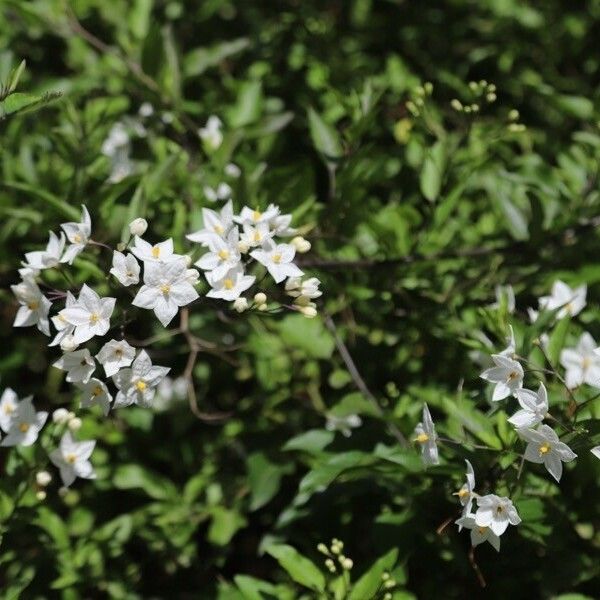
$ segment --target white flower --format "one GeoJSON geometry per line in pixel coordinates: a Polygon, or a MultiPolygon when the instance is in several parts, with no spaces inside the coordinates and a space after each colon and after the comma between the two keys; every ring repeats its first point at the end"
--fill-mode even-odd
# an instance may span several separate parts
{"type": "Polygon", "coordinates": [[[27,278],[17,285],[12,285],[11,289],[21,305],[16,314],[13,324],[14,327],[26,327],[34,325],[43,333],[49,337],[50,331],[48,314],[51,307],[51,303],[41,292],[35,281],[31,278],[27,278]]]}
{"type": "Polygon", "coordinates": [[[153,366],[147,352],[142,349],[130,368],[123,369],[113,376],[113,380],[119,391],[116,396],[114,406],[115,408],[129,405],[134,403],[144,407],[150,405],[155,394],[155,388],[170,370],[169,368],[158,366],[153,366]]]}
{"type": "Polygon", "coordinates": [[[560,356],[560,363],[566,369],[565,378],[566,385],[571,389],[575,388],[584,383],[596,387],[600,387],[600,357],[596,352],[597,344],[589,333],[584,332],[581,336],[575,348],[567,348],[562,350],[560,356]]]}
{"type": "Polygon", "coordinates": [[[138,114],[143,118],[147,118],[153,115],[154,113],[154,108],[152,104],[148,102],[143,102],[140,106],[138,110],[138,114]]]}
{"type": "Polygon", "coordinates": [[[65,354],[52,365],[62,370],[67,371],[66,380],[73,383],[87,383],[95,369],[95,362],[87,348],[78,350],[65,354]]]}
{"type": "Polygon", "coordinates": [[[36,481],[37,485],[41,487],[45,487],[48,486],[52,479],[52,477],[50,473],[46,471],[40,471],[36,473],[36,481]]]}
{"type": "Polygon", "coordinates": [[[69,324],[76,326],[73,333],[75,341],[80,344],[88,340],[97,335],[102,336],[106,334],[110,327],[110,318],[114,310],[116,299],[111,297],[102,298],[93,290],[84,284],[80,292],[77,302],[73,305],[64,309],[60,313],[69,324]]]}
{"type": "Polygon", "coordinates": [[[152,245],[136,235],[134,245],[131,251],[137,258],[145,263],[150,262],[160,262],[164,263],[179,259],[181,255],[175,254],[173,247],[173,240],[170,238],[164,241],[154,245],[152,245]]]}
{"type": "Polygon", "coordinates": [[[130,366],[135,357],[136,350],[124,340],[114,340],[114,339],[104,344],[96,356],[97,360],[104,368],[107,377],[110,377],[118,372],[120,368],[126,367],[130,366]]]}
{"type": "Polygon", "coordinates": [[[10,388],[6,388],[3,392],[0,398],[0,427],[3,431],[8,432],[19,405],[19,400],[16,393],[10,388]]]}
{"type": "Polygon", "coordinates": [[[133,254],[127,254],[127,256],[120,252],[114,250],[113,255],[112,269],[110,269],[110,273],[115,276],[118,281],[124,286],[128,286],[139,283],[140,266],[133,254]]]}
{"type": "Polygon", "coordinates": [[[298,253],[304,253],[308,252],[311,248],[311,243],[302,236],[296,236],[290,241],[291,245],[295,248],[298,253]]]}
{"type": "Polygon", "coordinates": [[[74,481],[76,477],[88,479],[94,479],[96,475],[89,459],[94,449],[96,442],[92,440],[87,440],[78,442],[73,439],[70,432],[66,432],[62,437],[58,448],[50,453],[50,459],[54,465],[59,468],[61,478],[65,486],[70,486],[74,481]]]}
{"type": "Polygon", "coordinates": [[[471,514],[467,515],[464,515],[454,522],[459,526],[459,532],[463,527],[470,530],[471,544],[474,547],[486,541],[490,543],[498,553],[500,549],[500,537],[494,533],[490,527],[486,526],[478,526],[476,523],[475,516],[471,514]]]}
{"type": "Polygon", "coordinates": [[[191,234],[186,235],[188,240],[207,246],[210,240],[216,236],[223,238],[226,236],[233,224],[233,206],[230,200],[223,207],[219,213],[213,210],[204,208],[202,209],[203,221],[203,229],[191,234]]]}
{"type": "Polygon", "coordinates": [[[277,206],[270,204],[266,211],[262,212],[257,209],[252,209],[248,206],[244,206],[239,216],[234,217],[234,221],[240,224],[245,224],[256,225],[260,223],[268,223],[273,219],[274,219],[280,214],[280,210],[277,206]]]}
{"type": "Polygon", "coordinates": [[[596,446],[590,450],[593,455],[597,458],[600,459],[600,446],[596,446]]]}
{"type": "Polygon", "coordinates": [[[285,288],[287,295],[297,298],[302,297],[313,299],[321,296],[323,291],[319,290],[320,282],[318,278],[312,277],[303,281],[300,277],[288,278],[285,284],[285,288]]]}
{"type": "Polygon", "coordinates": [[[61,226],[65,233],[70,244],[67,248],[59,262],[71,264],[75,258],[85,247],[88,242],[91,235],[91,219],[88,211],[86,207],[82,204],[82,215],[81,222],[70,222],[62,224],[61,226]]]}
{"type": "Polygon", "coordinates": [[[142,236],[146,231],[148,226],[148,222],[142,218],[135,218],[129,225],[129,230],[132,236],[142,236]]]}
{"type": "Polygon", "coordinates": [[[496,366],[485,370],[481,373],[480,377],[485,380],[496,384],[493,392],[492,401],[498,401],[515,394],[516,390],[522,387],[524,372],[522,367],[519,362],[509,357],[497,354],[498,355],[492,355],[492,359],[496,366]]]}
{"type": "Polygon", "coordinates": [[[232,163],[228,163],[225,167],[224,170],[225,174],[230,177],[234,178],[238,178],[241,174],[241,170],[236,164],[232,163]]]}
{"type": "Polygon", "coordinates": [[[19,402],[16,410],[13,415],[7,435],[1,442],[0,446],[13,446],[17,445],[28,446],[32,445],[37,439],[39,433],[47,419],[49,413],[41,411],[37,413],[33,406],[31,397],[28,397],[19,402]]]}
{"type": "Polygon", "coordinates": [[[77,349],[78,345],[75,339],[73,333],[67,335],[61,340],[59,345],[61,349],[64,353],[68,353],[73,351],[77,349]]]}
{"type": "Polygon", "coordinates": [[[56,236],[53,232],[49,232],[49,240],[45,251],[35,251],[26,253],[25,256],[27,262],[22,264],[26,267],[37,270],[41,270],[54,267],[59,264],[65,245],[65,237],[61,231],[60,237],[56,236]]]}
{"type": "Polygon", "coordinates": [[[198,294],[188,279],[186,263],[185,258],[167,263],[146,263],[144,270],[144,284],[135,297],[132,304],[141,308],[153,310],[165,328],[178,312],[179,307],[185,306],[198,298],[198,294]]]}
{"type": "Polygon", "coordinates": [[[223,139],[223,135],[221,130],[222,126],[221,120],[217,116],[213,115],[209,117],[205,127],[199,129],[198,134],[205,146],[210,151],[216,150],[221,146],[223,139]]]}
{"type": "Polygon", "coordinates": [[[52,415],[52,419],[55,424],[62,424],[66,423],[69,419],[71,414],[67,409],[63,408],[59,408],[54,411],[52,415]]]}
{"type": "Polygon", "coordinates": [[[217,280],[223,278],[226,272],[235,267],[241,261],[241,257],[238,247],[239,232],[237,227],[233,227],[225,239],[215,236],[208,242],[209,252],[205,253],[194,265],[206,271],[210,271],[213,278],[217,280]]]}
{"type": "Polygon", "coordinates": [[[130,150],[130,137],[125,127],[122,123],[118,122],[111,129],[108,136],[102,145],[101,150],[103,154],[111,159],[111,172],[108,181],[112,183],[116,183],[122,180],[132,172],[133,166],[129,156],[130,150]]]}
{"type": "Polygon", "coordinates": [[[224,183],[219,183],[216,189],[209,186],[204,186],[203,191],[206,198],[209,202],[224,201],[230,199],[232,195],[232,189],[228,184],[224,183]]]}
{"type": "Polygon", "coordinates": [[[422,420],[415,429],[415,437],[414,441],[418,442],[421,446],[421,451],[422,459],[425,465],[435,465],[439,464],[439,458],[437,446],[437,435],[435,431],[435,427],[428,408],[427,404],[424,404],[422,414],[422,420]]]}
{"type": "Polygon", "coordinates": [[[340,431],[344,437],[350,437],[353,429],[362,426],[362,420],[359,415],[354,414],[339,416],[328,414],[326,422],[326,429],[329,431],[340,431]]]}
{"type": "Polygon", "coordinates": [[[514,289],[511,285],[497,285],[495,289],[496,302],[491,305],[491,308],[498,309],[503,305],[505,305],[508,313],[510,314],[514,313],[516,305],[514,289]]]}
{"type": "Polygon", "coordinates": [[[476,498],[478,508],[475,514],[475,522],[478,527],[489,527],[495,535],[499,536],[503,534],[507,528],[509,524],[518,525],[521,521],[516,509],[510,499],[506,497],[500,497],[494,494],[489,494],[485,496],[480,496],[476,498]]]}
{"type": "MultiPolygon", "coordinates": [[[[60,344],[62,349],[62,342],[74,333],[75,326],[67,322],[61,311],[55,316],[51,318],[52,323],[57,331],[57,333],[53,340],[50,342],[49,346],[55,346],[60,344]]],[[[68,290],[66,298],[65,308],[73,306],[78,302],[72,293],[68,290]]],[[[74,347],[78,346],[76,343],[74,347]]]]}
{"type": "MultiPolygon", "coordinates": [[[[475,497],[474,489],[475,487],[475,476],[473,468],[470,462],[466,458],[465,461],[467,466],[466,477],[466,481],[456,494],[458,497],[460,502],[463,507],[462,517],[466,517],[470,515],[473,501],[475,497]]],[[[459,524],[459,532],[463,526],[459,524]]]]}
{"type": "Polygon", "coordinates": [[[265,266],[277,284],[289,277],[298,277],[303,275],[303,272],[292,262],[295,255],[295,250],[293,246],[286,244],[275,244],[268,240],[260,250],[255,250],[249,254],[256,260],[265,266]]]}
{"type": "Polygon", "coordinates": [[[576,458],[576,454],[564,443],[560,441],[557,434],[548,426],[543,424],[538,426],[537,430],[527,429],[518,430],[519,435],[528,442],[525,452],[524,457],[528,461],[539,464],[543,464],[548,471],[558,483],[561,478],[563,469],[562,462],[568,462],[576,458]]]}
{"type": "Polygon", "coordinates": [[[291,228],[290,226],[292,219],[292,215],[288,214],[278,214],[269,219],[269,224],[270,228],[274,235],[281,236],[290,236],[295,235],[297,231],[295,228],[291,228]]]}
{"type": "Polygon", "coordinates": [[[218,298],[229,301],[234,301],[245,291],[252,286],[255,280],[254,276],[245,275],[243,265],[239,264],[226,273],[223,278],[218,280],[213,277],[212,273],[206,273],[206,278],[212,289],[205,295],[212,298],[218,298]]]}
{"type": "Polygon", "coordinates": [[[96,378],[92,378],[85,384],[81,383],[76,385],[82,390],[81,407],[85,408],[96,405],[100,406],[105,416],[109,414],[110,404],[112,400],[112,396],[109,392],[107,386],[100,380],[96,378]]]}
{"type": "Polygon", "coordinates": [[[549,404],[548,403],[547,391],[543,383],[540,383],[537,393],[528,389],[519,389],[514,393],[521,407],[508,421],[518,429],[533,427],[542,422],[548,413],[549,404]]]}
{"type": "Polygon", "coordinates": [[[239,297],[234,300],[233,305],[234,310],[235,310],[239,313],[241,313],[247,310],[249,306],[249,304],[247,298],[243,297],[239,297]]]}
{"type": "Polygon", "coordinates": [[[571,288],[560,280],[554,282],[551,291],[551,295],[539,298],[539,308],[550,311],[560,308],[556,316],[561,319],[568,315],[573,316],[577,315],[586,305],[586,301],[587,285],[582,285],[574,289],[571,288]]]}
{"type": "Polygon", "coordinates": [[[268,223],[260,223],[255,226],[245,223],[243,226],[243,232],[240,237],[240,241],[246,248],[261,246],[266,240],[270,240],[272,238],[273,234],[270,229],[268,223]]]}

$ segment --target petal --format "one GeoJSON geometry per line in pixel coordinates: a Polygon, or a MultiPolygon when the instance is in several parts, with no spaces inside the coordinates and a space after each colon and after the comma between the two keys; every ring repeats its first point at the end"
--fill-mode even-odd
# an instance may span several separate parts
{"type": "MultiPolygon", "coordinates": [[[[143,285],[135,297],[132,302],[133,305],[142,308],[152,310],[156,305],[161,293],[157,287],[152,287],[147,285],[143,285]]],[[[148,263],[149,265],[153,263],[148,263]]]]}
{"type": "Polygon", "coordinates": [[[511,389],[505,382],[500,381],[496,385],[492,397],[492,401],[499,401],[504,399],[513,393],[511,389]]]}
{"type": "Polygon", "coordinates": [[[563,469],[562,463],[559,457],[555,453],[551,452],[545,457],[544,465],[548,471],[557,482],[559,482],[561,478],[563,469]]]}
{"type": "Polygon", "coordinates": [[[157,299],[154,309],[155,314],[163,326],[166,327],[172,320],[178,312],[178,305],[174,302],[165,300],[164,296],[162,296],[157,299]]]}

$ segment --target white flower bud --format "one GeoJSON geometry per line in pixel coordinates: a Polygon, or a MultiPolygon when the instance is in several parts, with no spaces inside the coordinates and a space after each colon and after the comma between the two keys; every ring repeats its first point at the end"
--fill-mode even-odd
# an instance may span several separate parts
{"type": "Polygon", "coordinates": [[[240,241],[239,243],[238,241],[238,248],[239,252],[244,254],[248,252],[249,250],[249,245],[245,242],[240,241]]]}
{"type": "Polygon", "coordinates": [[[226,175],[233,178],[237,178],[241,175],[241,171],[239,167],[233,163],[229,163],[225,166],[224,170],[226,175]]]}
{"type": "Polygon", "coordinates": [[[349,558],[345,557],[340,561],[343,569],[347,570],[351,570],[353,566],[353,561],[349,558]]]}
{"type": "Polygon", "coordinates": [[[36,498],[40,501],[42,501],[46,499],[47,495],[45,491],[43,490],[39,490],[36,494],[36,498]]]}
{"type": "Polygon", "coordinates": [[[313,305],[314,307],[314,303],[311,303],[309,296],[301,295],[297,297],[296,297],[294,301],[295,305],[300,307],[313,305]]]}
{"type": "Polygon", "coordinates": [[[54,411],[52,415],[52,419],[55,424],[63,424],[67,422],[69,418],[69,412],[64,408],[59,408],[54,411]]]}
{"type": "Polygon", "coordinates": [[[262,292],[260,292],[254,295],[254,301],[257,305],[261,305],[267,302],[267,295],[262,292]]]}
{"type": "Polygon", "coordinates": [[[186,272],[186,278],[189,283],[193,285],[197,284],[199,280],[199,272],[195,269],[187,269],[186,272]]]}
{"type": "Polygon", "coordinates": [[[260,303],[257,307],[258,310],[262,312],[266,311],[268,309],[268,305],[265,303],[261,304],[260,303]]]}
{"type": "Polygon", "coordinates": [[[249,304],[247,299],[244,297],[238,297],[238,298],[234,300],[233,305],[234,310],[235,310],[239,313],[241,313],[248,309],[249,304]]]}
{"type": "Polygon", "coordinates": [[[139,115],[146,118],[150,116],[154,113],[154,109],[151,103],[148,102],[144,102],[140,107],[138,113],[139,111],[139,115]]]}
{"type": "Polygon", "coordinates": [[[73,334],[71,334],[62,339],[60,343],[60,347],[62,351],[66,353],[74,351],[78,346],[78,345],[75,341],[73,334]]]}
{"type": "Polygon", "coordinates": [[[290,243],[295,248],[298,253],[304,253],[308,252],[311,248],[311,243],[307,240],[301,236],[297,236],[292,239],[290,243]]]}
{"type": "Polygon", "coordinates": [[[461,102],[458,99],[454,98],[456,99],[452,99],[451,103],[450,103],[452,108],[458,112],[462,111],[463,110],[463,106],[461,102]]]}
{"type": "Polygon", "coordinates": [[[190,267],[193,261],[192,257],[189,255],[184,255],[184,256],[186,263],[186,267],[190,267]]]}
{"type": "Polygon", "coordinates": [[[119,242],[117,245],[117,251],[122,252],[124,252],[128,245],[123,242],[119,242]]]}
{"type": "Polygon", "coordinates": [[[136,236],[142,236],[146,232],[148,225],[147,221],[142,218],[136,218],[129,224],[129,228],[131,235],[136,236]]]}
{"type": "Polygon", "coordinates": [[[316,317],[317,313],[317,311],[316,306],[313,304],[315,303],[311,303],[307,306],[296,306],[299,312],[303,314],[304,316],[308,318],[312,318],[316,317]]]}
{"type": "Polygon", "coordinates": [[[52,478],[49,472],[45,471],[41,471],[37,473],[36,474],[36,482],[39,486],[44,487],[45,487],[51,482],[52,478]]]}
{"type": "Polygon", "coordinates": [[[68,428],[72,431],[76,431],[80,429],[82,425],[82,422],[80,418],[76,417],[71,419],[70,419],[68,423],[68,428]]]}
{"type": "Polygon", "coordinates": [[[65,420],[69,421],[75,418],[75,413],[71,411],[70,410],[67,414],[67,419],[65,420]]]}

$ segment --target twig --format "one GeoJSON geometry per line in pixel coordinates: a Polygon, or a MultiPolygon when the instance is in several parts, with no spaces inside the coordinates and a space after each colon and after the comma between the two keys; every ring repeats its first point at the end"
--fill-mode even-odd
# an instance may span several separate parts
{"type": "MultiPolygon", "coordinates": [[[[333,319],[329,315],[325,315],[325,323],[327,327],[333,335],[336,347],[355,385],[359,390],[372,405],[379,417],[386,419],[386,416],[378,401],[365,382],[357,368],[355,363],[348,349],[339,334],[333,319]]],[[[391,433],[404,448],[409,447],[409,443],[405,437],[395,424],[388,420],[388,429],[391,433]]]]}
{"type": "Polygon", "coordinates": [[[483,588],[485,588],[487,584],[483,575],[475,559],[474,551],[474,547],[472,545],[468,553],[470,563],[476,574],[480,585],[483,588]]]}

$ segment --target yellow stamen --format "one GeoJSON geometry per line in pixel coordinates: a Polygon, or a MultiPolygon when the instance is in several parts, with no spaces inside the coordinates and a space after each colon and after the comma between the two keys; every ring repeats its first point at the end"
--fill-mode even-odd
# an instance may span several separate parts
{"type": "Polygon", "coordinates": [[[489,528],[486,527],[479,527],[477,528],[479,533],[482,534],[489,528]]]}
{"type": "Polygon", "coordinates": [[[588,369],[591,364],[591,359],[588,357],[584,357],[582,361],[582,369],[588,369]]]}
{"type": "Polygon", "coordinates": [[[262,214],[260,211],[256,210],[253,213],[252,217],[255,222],[260,220],[262,214]]]}
{"type": "Polygon", "coordinates": [[[30,424],[28,423],[24,423],[24,422],[19,424],[19,429],[22,433],[26,433],[29,429],[30,428],[30,424]]]}
{"type": "Polygon", "coordinates": [[[234,284],[233,280],[228,278],[229,279],[225,279],[223,284],[224,286],[227,290],[231,290],[234,286],[234,284]]]}
{"type": "Polygon", "coordinates": [[[73,237],[73,242],[76,243],[81,243],[82,239],[81,235],[79,234],[75,234],[73,237]]]}
{"type": "Polygon", "coordinates": [[[162,293],[167,294],[170,292],[171,286],[168,284],[162,284],[159,289],[162,293]]]}
{"type": "Polygon", "coordinates": [[[460,498],[471,495],[467,488],[462,488],[458,492],[454,493],[460,498]]]}
{"type": "Polygon", "coordinates": [[[429,436],[425,433],[419,433],[415,439],[416,442],[421,443],[425,443],[429,440],[429,436]]]}
{"type": "Polygon", "coordinates": [[[103,392],[102,388],[100,386],[96,386],[92,392],[92,396],[95,397],[96,397],[100,396],[103,392]]]}
{"type": "Polygon", "coordinates": [[[68,453],[65,457],[66,462],[73,464],[76,462],[77,457],[75,454],[71,453],[69,455],[68,453]]]}
{"type": "Polygon", "coordinates": [[[213,227],[213,228],[216,233],[220,235],[222,234],[224,230],[222,226],[218,224],[213,227]]]}
{"type": "Polygon", "coordinates": [[[508,381],[511,381],[518,378],[519,376],[518,372],[514,371],[513,371],[509,374],[508,379],[508,381]]]}
{"type": "Polygon", "coordinates": [[[255,242],[260,242],[261,240],[261,235],[259,231],[255,231],[254,233],[253,240],[255,242]]]}
{"type": "Polygon", "coordinates": [[[39,303],[36,301],[32,301],[27,304],[27,306],[31,311],[36,310],[39,308],[39,303]]]}
{"type": "Polygon", "coordinates": [[[90,316],[90,323],[92,324],[96,324],[99,320],[100,316],[96,313],[92,313],[90,316]]]}
{"type": "Polygon", "coordinates": [[[551,447],[549,443],[546,442],[540,446],[539,450],[540,456],[543,455],[547,454],[551,449],[551,447]]]}
{"type": "Polygon", "coordinates": [[[140,380],[136,382],[135,387],[136,387],[138,391],[142,392],[147,388],[147,384],[142,380],[140,380]]]}
{"type": "Polygon", "coordinates": [[[160,247],[156,246],[154,246],[151,251],[153,258],[158,259],[160,255],[160,247]]]}
{"type": "Polygon", "coordinates": [[[276,264],[280,264],[282,258],[281,254],[277,253],[272,256],[272,261],[276,264]]]}
{"type": "Polygon", "coordinates": [[[15,412],[15,406],[10,404],[7,404],[4,408],[4,413],[7,415],[11,414],[15,412]]]}
{"type": "Polygon", "coordinates": [[[221,260],[226,260],[229,256],[229,251],[225,249],[223,249],[218,252],[218,255],[221,260]]]}

